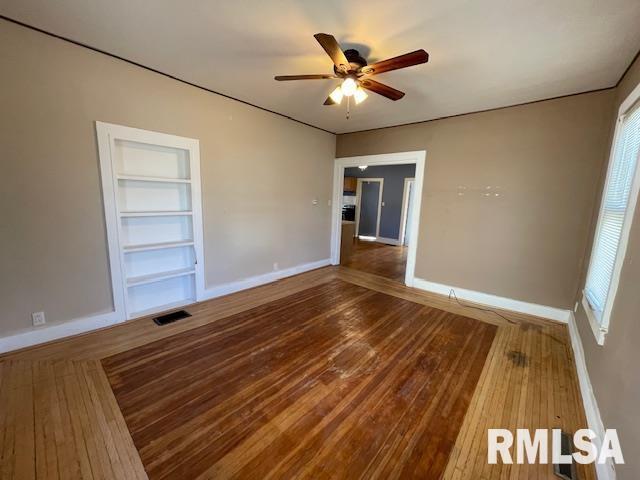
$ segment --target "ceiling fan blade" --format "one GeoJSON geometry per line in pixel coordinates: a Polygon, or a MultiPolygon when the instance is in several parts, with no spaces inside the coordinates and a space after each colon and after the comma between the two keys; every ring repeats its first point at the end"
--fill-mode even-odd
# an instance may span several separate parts
{"type": "Polygon", "coordinates": [[[323,105],[327,106],[334,105],[336,104],[330,96],[327,98],[323,104],[323,105]]]}
{"type": "Polygon", "coordinates": [[[429,56],[425,50],[421,49],[413,52],[402,55],[361,67],[357,72],[367,75],[378,74],[383,72],[405,68],[416,65],[428,62],[429,56]]]}
{"type": "Polygon", "coordinates": [[[375,81],[367,78],[359,81],[360,85],[364,88],[378,94],[395,101],[400,99],[406,94],[403,92],[395,89],[389,86],[375,81]]]}
{"type": "Polygon", "coordinates": [[[344,53],[340,47],[336,39],[331,35],[323,33],[314,34],[314,36],[332,60],[339,71],[345,73],[350,69],[350,65],[344,53]]]}
{"type": "Polygon", "coordinates": [[[303,80],[312,79],[331,79],[338,78],[334,75],[326,74],[310,74],[308,75],[293,75],[275,76],[274,79],[278,81],[303,80]]]}

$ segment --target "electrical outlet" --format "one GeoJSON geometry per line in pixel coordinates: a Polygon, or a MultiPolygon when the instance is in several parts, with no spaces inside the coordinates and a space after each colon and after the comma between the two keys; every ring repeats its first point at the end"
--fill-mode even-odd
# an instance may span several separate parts
{"type": "Polygon", "coordinates": [[[45,313],[41,311],[42,312],[38,312],[32,313],[32,320],[33,326],[40,326],[45,324],[46,322],[45,313]]]}

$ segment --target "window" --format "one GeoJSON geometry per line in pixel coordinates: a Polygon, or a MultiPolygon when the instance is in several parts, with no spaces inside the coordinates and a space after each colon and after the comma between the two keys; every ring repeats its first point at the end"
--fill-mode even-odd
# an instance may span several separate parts
{"type": "Polygon", "coordinates": [[[612,154],[607,173],[587,278],[584,291],[583,303],[598,343],[603,344],[605,335],[608,331],[609,319],[617,288],[617,284],[625,254],[627,240],[638,191],[637,167],[640,150],[640,103],[636,101],[634,105],[626,109],[619,117],[612,149],[612,154]]]}

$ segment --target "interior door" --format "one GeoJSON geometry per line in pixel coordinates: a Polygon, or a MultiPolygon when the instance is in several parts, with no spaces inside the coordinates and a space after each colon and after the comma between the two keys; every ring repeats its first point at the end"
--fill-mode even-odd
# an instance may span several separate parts
{"type": "Polygon", "coordinates": [[[119,275],[121,282],[114,282],[114,290],[120,285],[123,295],[126,318],[132,318],[192,303],[199,299],[204,288],[202,242],[202,231],[198,142],[195,140],[115,125],[98,123],[98,135],[101,146],[101,160],[107,227],[116,230],[116,235],[110,235],[110,251],[120,259],[119,272],[112,272],[112,276],[119,275]],[[109,149],[103,148],[106,141],[109,149]]]}
{"type": "Polygon", "coordinates": [[[362,180],[360,197],[358,231],[358,235],[363,236],[378,237],[378,232],[380,205],[380,201],[382,184],[378,181],[362,180]]]}

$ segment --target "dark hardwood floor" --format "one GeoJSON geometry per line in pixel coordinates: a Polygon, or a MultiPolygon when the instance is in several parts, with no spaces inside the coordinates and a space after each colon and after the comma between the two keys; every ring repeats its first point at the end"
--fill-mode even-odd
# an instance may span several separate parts
{"type": "Polygon", "coordinates": [[[104,359],[102,363],[149,478],[441,478],[498,327],[335,279],[252,309],[104,359]]]}
{"type": "Polygon", "coordinates": [[[408,247],[402,246],[395,246],[374,242],[354,239],[353,251],[349,260],[341,265],[364,272],[382,276],[394,280],[402,282],[404,281],[408,247]]]}

